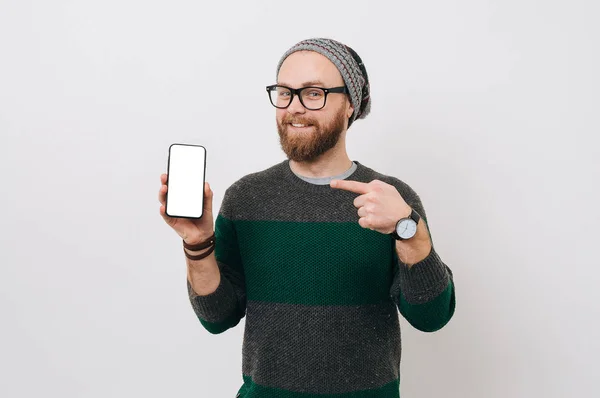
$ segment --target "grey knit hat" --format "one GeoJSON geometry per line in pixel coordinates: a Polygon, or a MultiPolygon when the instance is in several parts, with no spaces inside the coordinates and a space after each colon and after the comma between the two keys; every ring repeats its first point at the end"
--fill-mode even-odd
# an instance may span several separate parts
{"type": "Polygon", "coordinates": [[[338,69],[350,93],[350,96],[354,111],[349,120],[349,127],[355,119],[364,119],[369,113],[371,105],[370,92],[370,87],[367,73],[362,61],[356,52],[349,47],[337,41],[326,38],[312,38],[300,42],[296,44],[283,54],[277,66],[276,74],[276,78],[285,59],[294,52],[305,50],[314,51],[328,58],[338,69]]]}

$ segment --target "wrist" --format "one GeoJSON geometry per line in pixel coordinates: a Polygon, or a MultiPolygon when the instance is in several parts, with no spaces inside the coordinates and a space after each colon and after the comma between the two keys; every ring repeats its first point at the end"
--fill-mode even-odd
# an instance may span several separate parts
{"type": "Polygon", "coordinates": [[[203,243],[207,241],[212,237],[214,237],[214,231],[211,231],[207,233],[200,233],[197,235],[189,236],[185,238],[183,238],[183,242],[187,245],[194,246],[196,246],[203,243]]]}
{"type": "Polygon", "coordinates": [[[417,234],[413,238],[406,240],[396,241],[396,251],[401,261],[405,264],[410,267],[426,258],[433,248],[429,234],[427,231],[419,230],[422,228],[427,229],[425,225],[422,225],[423,221],[421,220],[417,234]]]}
{"type": "Polygon", "coordinates": [[[216,244],[216,237],[214,233],[208,238],[195,244],[190,244],[185,241],[185,238],[183,241],[184,252],[187,258],[191,260],[200,260],[205,258],[212,254],[215,248],[216,244]]]}

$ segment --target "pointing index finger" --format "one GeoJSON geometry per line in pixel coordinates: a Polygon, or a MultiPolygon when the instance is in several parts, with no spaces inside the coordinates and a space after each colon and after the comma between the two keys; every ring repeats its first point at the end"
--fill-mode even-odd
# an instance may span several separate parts
{"type": "Polygon", "coordinates": [[[349,180],[332,180],[330,184],[331,188],[342,189],[349,191],[360,194],[365,194],[371,191],[370,190],[368,184],[361,182],[349,180]]]}

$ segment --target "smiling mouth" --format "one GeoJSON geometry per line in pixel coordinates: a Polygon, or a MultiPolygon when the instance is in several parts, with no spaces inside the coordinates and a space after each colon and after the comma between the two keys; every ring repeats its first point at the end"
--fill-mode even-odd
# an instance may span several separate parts
{"type": "Polygon", "coordinates": [[[303,128],[310,127],[313,125],[306,124],[302,124],[290,123],[290,125],[296,128],[303,128]]]}

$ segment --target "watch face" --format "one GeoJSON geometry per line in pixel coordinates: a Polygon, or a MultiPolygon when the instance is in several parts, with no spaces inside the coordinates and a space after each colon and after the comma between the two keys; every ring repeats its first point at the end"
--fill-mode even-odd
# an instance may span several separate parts
{"type": "Polygon", "coordinates": [[[414,220],[410,219],[403,219],[397,224],[396,233],[403,239],[408,239],[413,237],[416,233],[417,229],[417,225],[414,220]]]}

